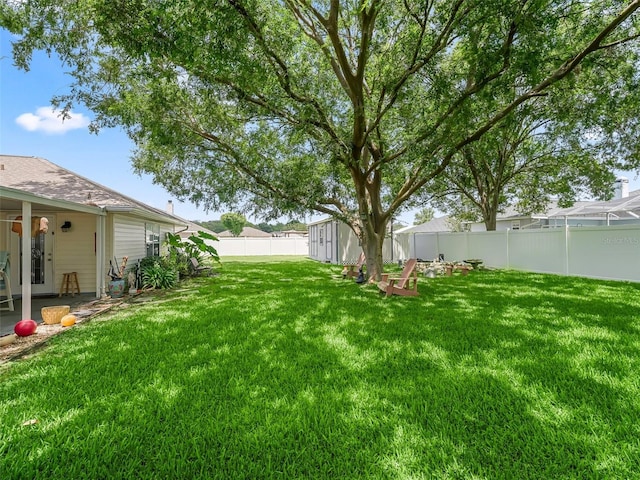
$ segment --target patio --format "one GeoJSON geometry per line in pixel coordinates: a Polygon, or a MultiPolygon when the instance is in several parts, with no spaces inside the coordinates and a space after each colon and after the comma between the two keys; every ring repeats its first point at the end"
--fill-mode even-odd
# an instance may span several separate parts
{"type": "MultiPolygon", "coordinates": [[[[40,325],[43,321],[41,313],[41,308],[46,306],[69,305],[71,308],[71,312],[80,316],[84,316],[84,310],[88,310],[90,314],[89,306],[100,299],[95,298],[95,293],[81,293],[74,296],[68,295],[59,296],[32,297],[32,318],[40,325]]],[[[0,337],[12,333],[15,325],[18,321],[22,320],[22,299],[14,297],[14,311],[4,310],[0,311],[0,337]]]]}

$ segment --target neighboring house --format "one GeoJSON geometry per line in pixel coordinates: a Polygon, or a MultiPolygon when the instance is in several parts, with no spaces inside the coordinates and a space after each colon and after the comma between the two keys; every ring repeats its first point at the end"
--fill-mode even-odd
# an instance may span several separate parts
{"type": "MultiPolygon", "coordinates": [[[[557,218],[556,213],[564,210],[555,202],[551,202],[545,211],[537,213],[525,214],[519,213],[515,207],[507,207],[505,211],[499,214],[496,219],[496,231],[513,230],[530,229],[549,228],[564,225],[564,221],[557,218]]],[[[475,232],[486,231],[486,227],[484,222],[470,222],[463,225],[464,230],[475,232]]],[[[576,202],[574,206],[581,206],[591,202],[576,202]]],[[[579,221],[570,220],[570,225],[576,225],[579,221]]],[[[589,224],[596,225],[600,223],[595,222],[589,224]]]]}
{"type": "Polygon", "coordinates": [[[434,217],[428,222],[417,225],[409,226],[399,229],[394,232],[395,235],[405,234],[420,233],[447,232],[452,232],[452,226],[449,220],[449,216],[434,217]]]}
{"type": "MultiPolygon", "coordinates": [[[[618,177],[613,185],[614,191],[614,199],[607,201],[583,201],[575,202],[573,206],[568,208],[560,208],[556,202],[551,202],[545,211],[536,214],[524,215],[517,212],[515,208],[511,207],[498,216],[496,223],[496,231],[547,228],[570,226],[595,226],[610,225],[612,221],[617,225],[640,223],[640,190],[629,192],[629,180],[624,177],[618,177]]],[[[483,222],[467,223],[468,231],[487,231],[483,222]]]]}
{"type": "Polygon", "coordinates": [[[283,231],[278,231],[272,232],[272,236],[275,237],[305,237],[309,236],[307,231],[293,230],[285,230],[283,231]]]}
{"type": "MultiPolygon", "coordinates": [[[[525,215],[519,214],[515,209],[510,208],[505,212],[498,216],[496,223],[496,231],[547,228],[570,226],[597,226],[610,225],[613,221],[617,225],[640,223],[640,190],[630,192],[626,191],[620,192],[623,196],[607,201],[581,201],[568,208],[559,208],[555,202],[550,203],[546,211],[537,214],[525,215]]],[[[486,231],[484,223],[469,223],[469,231],[486,231]]]]}
{"type": "Polygon", "coordinates": [[[556,221],[564,222],[565,219],[574,221],[582,222],[578,225],[590,225],[594,224],[601,225],[636,225],[640,223],[640,190],[636,190],[631,192],[624,192],[624,195],[608,201],[588,202],[555,212],[553,216],[556,221]]]}
{"type": "Polygon", "coordinates": [[[59,292],[64,272],[77,272],[81,293],[92,292],[98,297],[105,294],[110,260],[128,257],[128,266],[132,266],[143,257],[159,255],[167,232],[177,233],[186,228],[188,222],[165,211],[156,209],[101,185],[41,158],[18,156],[0,155],[0,251],[9,251],[11,264],[11,285],[14,296],[23,292],[23,312],[30,307],[30,295],[50,295],[59,292]],[[20,284],[24,268],[30,272],[31,284],[20,284]],[[48,230],[43,232],[36,228],[43,219],[48,220],[48,230]],[[19,217],[32,219],[22,224],[16,221],[19,217]],[[22,258],[22,253],[26,249],[32,253],[22,258]],[[23,235],[16,233],[21,227],[23,235]]]}
{"type": "Polygon", "coordinates": [[[394,232],[394,257],[400,260],[412,257],[420,257],[414,252],[418,251],[417,239],[423,234],[447,232],[452,232],[452,227],[449,220],[449,215],[435,218],[422,224],[405,227],[394,232]]]}
{"type": "MultiPolygon", "coordinates": [[[[359,239],[347,225],[330,218],[328,218],[308,224],[308,228],[309,258],[323,262],[336,264],[351,263],[356,263],[359,256],[362,251],[362,247],[359,239]]],[[[394,262],[393,251],[390,235],[385,241],[383,247],[383,261],[386,263],[394,262]]]]}
{"type": "MultiPolygon", "coordinates": [[[[273,236],[269,233],[252,227],[243,227],[242,232],[236,237],[269,237],[273,236]]],[[[218,237],[234,237],[234,235],[228,230],[215,234],[218,237]]]]}

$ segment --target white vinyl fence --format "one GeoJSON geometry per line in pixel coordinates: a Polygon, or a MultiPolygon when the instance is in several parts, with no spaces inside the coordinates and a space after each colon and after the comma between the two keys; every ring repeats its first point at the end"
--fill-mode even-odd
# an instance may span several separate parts
{"type": "Polygon", "coordinates": [[[209,242],[217,251],[220,257],[229,256],[261,256],[284,255],[302,255],[306,256],[309,254],[308,243],[308,238],[304,237],[261,237],[257,238],[245,237],[221,237],[218,242],[209,242]]]}
{"type": "Polygon", "coordinates": [[[485,232],[443,233],[416,233],[396,236],[394,244],[396,259],[418,258],[429,260],[437,258],[439,254],[444,254],[446,261],[459,261],[476,258],[482,259],[485,266],[499,268],[508,268],[527,271],[640,282],[640,226],[636,225],[621,226],[571,227],[531,230],[513,230],[485,232]]]}

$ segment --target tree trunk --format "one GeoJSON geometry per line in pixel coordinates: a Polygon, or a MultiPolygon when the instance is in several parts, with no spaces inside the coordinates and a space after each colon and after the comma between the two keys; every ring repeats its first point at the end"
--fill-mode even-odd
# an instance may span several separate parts
{"type": "Polygon", "coordinates": [[[363,229],[361,238],[362,242],[362,248],[366,258],[368,283],[375,283],[381,279],[381,275],[384,271],[383,254],[383,247],[386,231],[386,225],[379,225],[378,229],[382,228],[382,232],[378,232],[372,227],[367,228],[366,225],[363,229]]]}
{"type": "Polygon", "coordinates": [[[485,225],[486,231],[495,231],[496,229],[496,215],[494,214],[487,218],[485,220],[485,225]]]}

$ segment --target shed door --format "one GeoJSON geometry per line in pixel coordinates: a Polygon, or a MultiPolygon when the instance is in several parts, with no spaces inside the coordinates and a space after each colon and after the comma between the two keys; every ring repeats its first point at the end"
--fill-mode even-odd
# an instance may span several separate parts
{"type": "Polygon", "coordinates": [[[326,261],[327,261],[331,262],[332,258],[333,248],[333,224],[331,223],[327,223],[326,227],[326,261]]]}

